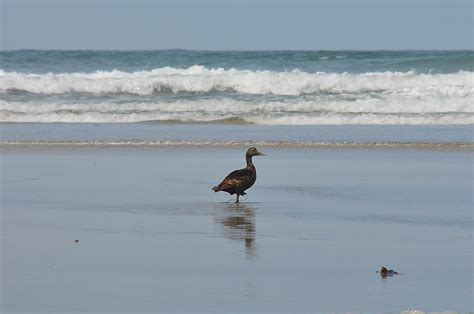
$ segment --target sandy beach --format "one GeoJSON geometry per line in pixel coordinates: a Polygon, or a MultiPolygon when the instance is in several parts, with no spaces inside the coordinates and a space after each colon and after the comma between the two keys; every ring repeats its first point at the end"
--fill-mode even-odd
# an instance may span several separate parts
{"type": "Polygon", "coordinates": [[[472,310],[472,154],[470,150],[370,149],[291,149],[266,147],[261,149],[267,156],[255,160],[258,173],[258,181],[238,207],[226,193],[214,193],[210,190],[226,173],[243,165],[244,147],[158,148],[120,148],[54,149],[33,147],[28,149],[2,149],[2,312],[248,312],[399,312],[407,310],[468,312],[472,310]],[[383,265],[399,271],[400,275],[383,279],[376,272],[383,265]]]}

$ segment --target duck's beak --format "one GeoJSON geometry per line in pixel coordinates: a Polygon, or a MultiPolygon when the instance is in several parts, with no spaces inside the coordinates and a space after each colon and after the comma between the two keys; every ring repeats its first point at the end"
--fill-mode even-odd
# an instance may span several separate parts
{"type": "Polygon", "coordinates": [[[257,154],[257,156],[266,156],[266,155],[258,151],[257,154]]]}

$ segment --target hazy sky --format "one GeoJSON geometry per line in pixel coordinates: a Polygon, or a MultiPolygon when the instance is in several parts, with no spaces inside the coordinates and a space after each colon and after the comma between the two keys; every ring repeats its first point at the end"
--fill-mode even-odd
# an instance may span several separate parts
{"type": "Polygon", "coordinates": [[[1,49],[125,49],[129,50],[146,49],[168,49],[175,48],[209,50],[315,49],[353,49],[362,50],[385,49],[473,49],[473,0],[464,1],[450,0],[359,1],[355,0],[338,1],[274,1],[266,0],[244,1],[196,1],[130,0],[126,1],[98,0],[0,0],[1,4],[1,49]]]}

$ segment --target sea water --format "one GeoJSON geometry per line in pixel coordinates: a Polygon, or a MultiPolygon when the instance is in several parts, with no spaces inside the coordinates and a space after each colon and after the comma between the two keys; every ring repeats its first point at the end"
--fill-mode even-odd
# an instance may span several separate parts
{"type": "Polygon", "coordinates": [[[24,50],[0,52],[0,122],[34,123],[129,123],[150,121],[162,123],[200,123],[274,125],[467,125],[473,124],[474,83],[474,51],[268,51],[255,52],[237,51],[214,52],[175,50],[151,51],[44,51],[24,50]]]}

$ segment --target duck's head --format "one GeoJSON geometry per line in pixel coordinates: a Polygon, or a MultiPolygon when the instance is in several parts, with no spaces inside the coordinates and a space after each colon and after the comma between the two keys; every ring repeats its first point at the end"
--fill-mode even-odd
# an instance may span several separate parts
{"type": "Polygon", "coordinates": [[[246,156],[250,157],[257,156],[265,156],[264,154],[258,151],[255,147],[252,147],[247,150],[246,156]]]}

